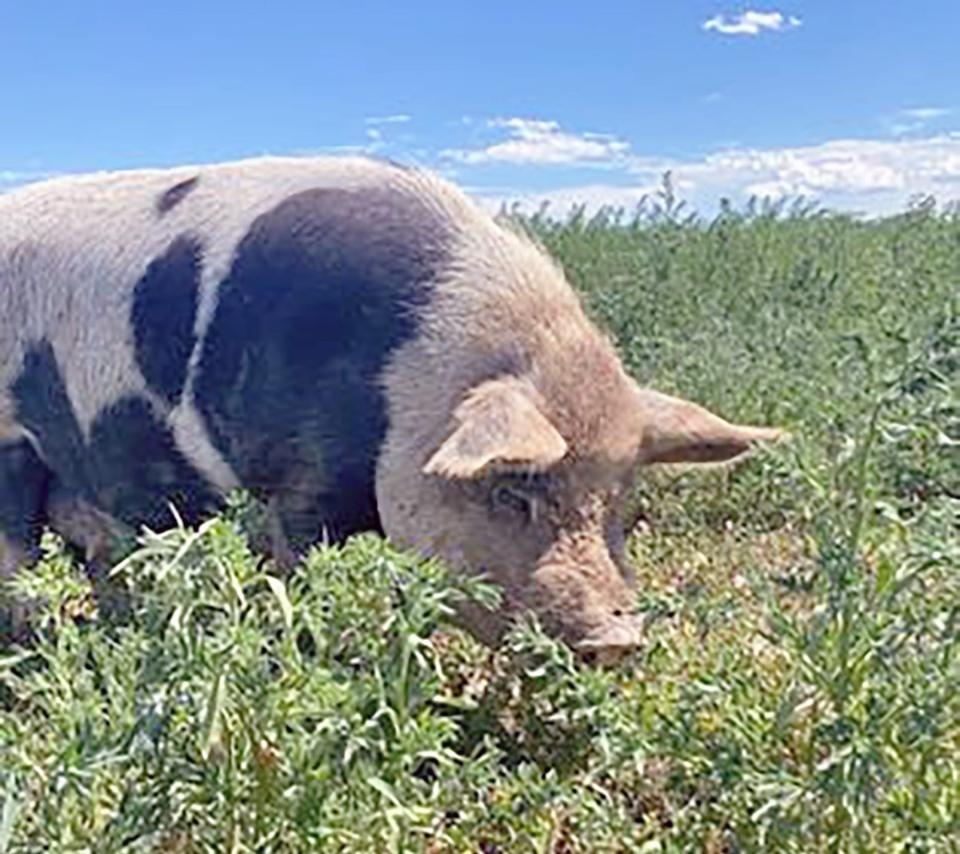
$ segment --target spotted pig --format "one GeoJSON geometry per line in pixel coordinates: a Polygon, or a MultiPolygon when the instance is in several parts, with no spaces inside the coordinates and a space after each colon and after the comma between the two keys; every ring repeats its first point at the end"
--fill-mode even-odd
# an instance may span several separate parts
{"type": "Polygon", "coordinates": [[[624,501],[640,466],[664,462],[714,462],[734,458],[777,431],[730,424],[691,403],[639,387],[627,376],[611,344],[588,320],[558,266],[529,240],[493,220],[453,186],[423,171],[361,158],[262,159],[201,167],[105,174],[54,180],[0,196],[0,572],[8,577],[35,558],[44,525],[58,530],[96,565],[118,533],[171,524],[170,504],[190,523],[216,510],[227,490],[245,486],[269,509],[273,556],[288,565],[321,537],[337,542],[359,531],[380,530],[400,546],[439,556],[461,571],[487,574],[505,591],[501,612],[464,611],[460,618],[480,638],[493,642],[515,613],[533,609],[547,628],[583,652],[614,658],[640,641],[630,572],[624,561],[621,523],[624,501]]]}

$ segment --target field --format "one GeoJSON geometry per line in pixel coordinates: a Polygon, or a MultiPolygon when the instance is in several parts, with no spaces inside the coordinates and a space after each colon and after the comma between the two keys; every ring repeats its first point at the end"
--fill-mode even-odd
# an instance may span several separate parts
{"type": "Polygon", "coordinates": [[[440,566],[415,562],[370,536],[312,554],[298,573],[284,582],[269,577],[250,554],[244,534],[258,524],[256,508],[242,500],[200,529],[148,534],[118,571],[135,596],[132,616],[116,623],[96,619],[82,576],[51,537],[41,569],[22,584],[46,599],[45,627],[33,648],[0,650],[0,852],[101,851],[231,852],[322,851],[528,852],[958,851],[960,835],[960,217],[921,202],[900,216],[870,223],[798,206],[724,211],[712,221],[688,219],[667,188],[637,216],[575,214],[561,224],[537,215],[525,223],[562,263],[598,321],[610,331],[634,376],[655,387],[699,401],[734,420],[785,426],[793,438],[732,468],[643,472],[629,523],[649,641],[629,663],[613,671],[582,668],[531,623],[519,625],[502,649],[492,653],[451,627],[445,618],[457,596],[495,598],[496,590],[451,578],[440,566]]]}

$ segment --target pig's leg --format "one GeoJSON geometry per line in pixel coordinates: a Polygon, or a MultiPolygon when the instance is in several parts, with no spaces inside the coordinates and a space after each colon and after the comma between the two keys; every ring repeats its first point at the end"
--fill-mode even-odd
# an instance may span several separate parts
{"type": "Polygon", "coordinates": [[[122,620],[129,614],[131,603],[125,586],[110,576],[113,563],[111,557],[117,544],[130,533],[121,524],[86,500],[72,493],[55,479],[50,487],[47,510],[49,526],[75,548],[91,583],[100,614],[122,620]]]}
{"type": "Polygon", "coordinates": [[[16,639],[23,639],[28,633],[28,619],[32,604],[21,597],[14,596],[7,583],[16,573],[36,560],[39,555],[40,538],[45,520],[45,509],[50,473],[30,443],[25,438],[0,443],[0,583],[5,587],[0,596],[8,617],[10,634],[16,639]]]}

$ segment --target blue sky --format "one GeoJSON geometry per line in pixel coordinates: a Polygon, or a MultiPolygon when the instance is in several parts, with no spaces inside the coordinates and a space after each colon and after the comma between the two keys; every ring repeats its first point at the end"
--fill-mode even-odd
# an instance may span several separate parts
{"type": "Polygon", "coordinates": [[[327,2],[293,0],[135,4],[109,0],[5,3],[0,41],[0,71],[4,104],[0,138],[0,187],[63,172],[204,162],[252,155],[366,151],[436,168],[494,205],[504,198],[564,207],[575,201],[632,205],[670,168],[681,194],[706,211],[722,196],[804,194],[834,206],[876,213],[900,208],[916,193],[932,192],[942,201],[960,199],[960,2],[931,0],[920,3],[833,0],[735,4],[710,0],[636,0],[632,2],[327,2]]]}

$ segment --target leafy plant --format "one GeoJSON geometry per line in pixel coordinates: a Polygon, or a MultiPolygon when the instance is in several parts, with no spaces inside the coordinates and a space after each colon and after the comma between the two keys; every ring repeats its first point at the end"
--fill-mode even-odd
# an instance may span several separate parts
{"type": "Polygon", "coordinates": [[[708,223],[683,207],[668,182],[636,212],[577,210],[565,221],[539,214],[523,224],[558,258],[638,379],[700,401],[732,418],[786,426],[793,440],[729,470],[643,472],[637,483],[629,544],[648,628],[646,647],[616,671],[585,668],[531,621],[520,622],[498,650],[483,648],[455,627],[454,610],[463,598],[494,605],[495,590],[394,550],[376,537],[358,537],[342,548],[317,548],[290,577],[280,578],[248,545],[263,525],[246,499],[197,528],[145,533],[114,574],[129,596],[131,613],[120,619],[97,614],[85,579],[56,538],[45,538],[43,562],[17,584],[42,603],[34,643],[0,650],[0,851],[423,851],[427,852],[780,851],[956,851],[960,827],[960,219],[921,201],[901,216],[867,223],[800,204],[723,209],[708,223]]]}

